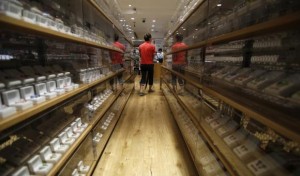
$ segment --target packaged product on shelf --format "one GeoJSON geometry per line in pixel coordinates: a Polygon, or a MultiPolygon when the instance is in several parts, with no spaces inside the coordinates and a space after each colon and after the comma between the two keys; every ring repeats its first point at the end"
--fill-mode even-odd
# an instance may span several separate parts
{"type": "Polygon", "coordinates": [[[221,116],[221,112],[217,111],[213,113],[213,114],[206,117],[205,116],[205,121],[208,123],[210,123],[215,120],[220,118],[221,116]]]}
{"type": "Polygon", "coordinates": [[[29,170],[27,166],[23,166],[21,167],[12,174],[12,176],[20,176],[25,175],[23,176],[27,175],[31,175],[30,174],[29,170]]]}
{"type": "Polygon", "coordinates": [[[52,163],[44,163],[39,155],[36,155],[33,157],[28,161],[27,162],[29,168],[32,173],[38,175],[47,175],[50,171],[52,169],[53,165],[52,163]]]}
{"type": "Polygon", "coordinates": [[[216,129],[220,127],[230,120],[230,117],[226,115],[223,115],[223,116],[218,119],[217,119],[213,121],[209,124],[211,128],[215,130],[216,129]]]}
{"type": "Polygon", "coordinates": [[[290,95],[291,93],[296,91],[300,89],[300,74],[293,74],[269,86],[264,89],[265,92],[270,94],[284,96],[290,95]]]}
{"type": "Polygon", "coordinates": [[[231,135],[225,137],[224,139],[223,137],[224,142],[231,148],[235,147],[236,146],[241,144],[247,136],[249,134],[243,129],[241,129],[237,131],[232,134],[229,134],[231,135]]]}
{"type": "Polygon", "coordinates": [[[46,97],[44,96],[39,96],[35,94],[33,86],[27,86],[25,87],[21,87],[20,90],[22,98],[26,100],[27,101],[31,101],[35,104],[39,104],[46,101],[46,97]]]}
{"type": "Polygon", "coordinates": [[[1,94],[0,96],[0,119],[3,119],[8,117],[14,114],[16,114],[17,111],[16,107],[8,107],[2,104],[1,94]]]}
{"type": "Polygon", "coordinates": [[[230,82],[235,80],[236,78],[240,76],[249,74],[251,71],[251,69],[249,68],[242,68],[236,72],[231,73],[224,77],[225,80],[230,82]]]}
{"type": "Polygon", "coordinates": [[[239,126],[240,125],[236,122],[232,120],[231,120],[226,123],[226,124],[222,126],[217,129],[216,128],[216,133],[221,137],[227,136],[228,135],[234,132],[239,126]]]}
{"type": "Polygon", "coordinates": [[[247,139],[243,144],[238,146],[233,149],[234,153],[242,160],[245,161],[249,161],[249,159],[254,155],[252,154],[259,151],[258,145],[259,143],[259,141],[253,137],[251,137],[247,139]]]}
{"type": "Polygon", "coordinates": [[[216,162],[217,161],[215,156],[213,155],[215,154],[210,153],[206,153],[204,156],[200,157],[200,162],[202,165],[203,166],[207,165],[213,162],[216,162]]]}
{"type": "Polygon", "coordinates": [[[0,2],[0,14],[3,14],[13,18],[20,19],[21,19],[22,15],[23,5],[20,1],[16,0],[3,0],[1,1],[0,2]]]}
{"type": "Polygon", "coordinates": [[[257,90],[260,90],[271,84],[276,81],[284,77],[285,75],[285,73],[281,71],[272,71],[268,72],[247,83],[247,87],[257,90]]]}
{"type": "Polygon", "coordinates": [[[16,107],[18,111],[22,111],[32,107],[33,106],[33,102],[31,101],[27,101],[23,99],[21,99],[19,90],[15,89],[11,90],[2,92],[3,99],[5,104],[8,106],[16,107]]]}
{"type": "Polygon", "coordinates": [[[262,157],[247,164],[248,169],[256,176],[265,176],[274,174],[276,169],[279,169],[280,166],[275,162],[274,161],[273,159],[268,156],[262,156],[262,157]]]}
{"type": "Polygon", "coordinates": [[[216,175],[220,176],[218,175],[222,176],[222,175],[226,176],[226,175],[223,170],[223,169],[220,164],[221,163],[215,162],[212,163],[207,165],[203,167],[203,171],[205,172],[205,175],[211,175],[218,176],[216,175]]]}
{"type": "Polygon", "coordinates": [[[234,81],[236,84],[240,85],[244,85],[251,81],[257,77],[265,73],[267,71],[263,70],[253,70],[251,73],[242,75],[237,77],[234,81]]]}
{"type": "Polygon", "coordinates": [[[61,153],[56,153],[52,152],[50,147],[49,146],[45,146],[44,148],[39,151],[41,152],[39,152],[41,157],[43,161],[44,162],[48,163],[52,163],[54,164],[58,162],[62,155],[61,153]]]}

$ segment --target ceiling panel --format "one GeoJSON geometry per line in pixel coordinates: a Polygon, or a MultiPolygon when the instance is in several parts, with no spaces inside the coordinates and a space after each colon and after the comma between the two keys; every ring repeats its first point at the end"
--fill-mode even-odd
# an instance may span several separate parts
{"type": "Polygon", "coordinates": [[[132,30],[136,33],[138,39],[143,39],[143,35],[148,32],[150,32],[153,38],[161,38],[165,37],[171,23],[172,16],[176,13],[178,13],[178,6],[185,0],[126,0],[115,0],[117,3],[126,21],[126,23],[130,25],[132,30]],[[133,5],[130,8],[129,5],[133,5]],[[130,19],[134,17],[134,20],[130,19]],[[153,22],[154,19],[157,22],[153,22]],[[154,25],[154,27],[151,26],[154,25]]]}

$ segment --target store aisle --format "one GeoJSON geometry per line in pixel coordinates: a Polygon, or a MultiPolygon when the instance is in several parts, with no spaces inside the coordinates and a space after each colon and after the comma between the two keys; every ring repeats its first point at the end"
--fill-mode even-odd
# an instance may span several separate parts
{"type": "Polygon", "coordinates": [[[124,110],[120,120],[105,150],[103,155],[98,164],[93,175],[98,176],[188,176],[197,175],[194,167],[192,161],[189,156],[183,140],[172,116],[167,103],[162,93],[159,89],[159,85],[157,83],[154,87],[156,92],[140,97],[136,91],[130,98],[124,110]]]}

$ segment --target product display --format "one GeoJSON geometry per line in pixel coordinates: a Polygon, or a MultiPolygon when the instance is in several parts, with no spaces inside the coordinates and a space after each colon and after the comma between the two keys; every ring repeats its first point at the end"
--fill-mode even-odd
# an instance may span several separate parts
{"type": "Polygon", "coordinates": [[[30,159],[27,163],[28,163],[29,170],[34,174],[40,175],[38,174],[45,175],[50,171],[50,170],[53,166],[53,164],[51,163],[43,163],[40,156],[39,155],[35,155],[34,157],[30,159]]]}
{"type": "Polygon", "coordinates": [[[44,147],[40,152],[39,151],[41,157],[44,162],[50,163],[54,163],[58,162],[62,155],[59,153],[52,153],[52,152],[49,146],[44,147]]]}
{"type": "Polygon", "coordinates": [[[10,106],[16,107],[18,111],[26,110],[27,109],[32,107],[33,106],[33,102],[31,101],[27,101],[23,99],[21,99],[19,91],[15,89],[7,91],[3,92],[2,91],[2,95],[5,105],[10,106]]]}

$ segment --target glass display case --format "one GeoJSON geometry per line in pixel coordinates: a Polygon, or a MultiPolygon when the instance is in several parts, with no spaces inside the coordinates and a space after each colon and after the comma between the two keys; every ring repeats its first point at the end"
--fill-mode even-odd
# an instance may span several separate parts
{"type": "MultiPolygon", "coordinates": [[[[195,126],[194,131],[181,129],[193,158],[204,157],[200,154],[195,157],[194,153],[200,150],[188,141],[198,132],[210,150],[209,157],[205,157],[209,161],[217,160],[219,164],[218,168],[230,175],[298,175],[300,166],[294,161],[299,161],[299,152],[300,132],[298,128],[299,121],[298,117],[300,104],[297,98],[300,89],[299,82],[299,62],[296,58],[300,55],[299,50],[300,4],[295,1],[266,1],[262,0],[248,1],[204,1],[186,21],[182,22],[180,27],[173,34],[179,33],[183,35],[184,41],[189,47],[175,51],[170,50],[167,57],[171,58],[180,52],[185,54],[187,63],[179,70],[172,66],[171,59],[162,67],[161,86],[168,99],[175,99],[169,102],[170,105],[177,100],[179,104],[178,109],[182,108],[187,118],[195,126]]],[[[208,172],[210,166],[200,161],[194,160],[200,175],[214,175],[208,172]]],[[[185,125],[187,121],[177,120],[179,126],[185,125]]],[[[173,39],[169,38],[167,43],[171,46],[173,39]]]]}
{"type": "MultiPolygon", "coordinates": [[[[0,78],[0,141],[0,175],[44,174],[49,175],[56,175],[67,168],[70,176],[73,172],[85,173],[95,167],[96,156],[92,147],[95,127],[114,103],[123,102],[123,97],[118,97],[125,91],[132,90],[132,86],[126,83],[131,77],[130,66],[125,67],[111,68],[110,53],[122,51],[112,46],[114,34],[118,34],[122,40],[126,37],[112,27],[111,23],[87,1],[77,0],[71,3],[67,1],[49,1],[5,0],[0,2],[0,22],[1,26],[0,67],[1,71],[0,78]],[[115,77],[125,72],[123,76],[125,83],[124,87],[112,90],[111,82],[115,82],[115,77]],[[82,152],[87,152],[81,160],[72,160],[73,156],[81,156],[82,152]],[[68,163],[72,163],[71,171],[68,163]],[[88,171],[87,166],[91,166],[88,171]]],[[[128,42],[124,41],[128,51],[132,45],[128,42]]]]}

